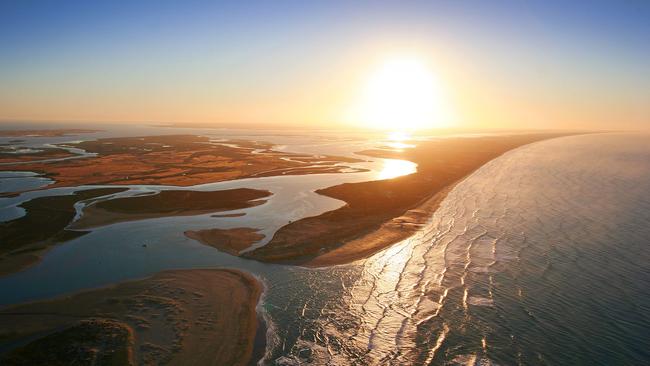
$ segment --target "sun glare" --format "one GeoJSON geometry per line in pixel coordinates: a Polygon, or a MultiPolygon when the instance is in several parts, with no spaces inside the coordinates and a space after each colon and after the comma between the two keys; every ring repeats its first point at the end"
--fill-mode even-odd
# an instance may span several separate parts
{"type": "Polygon", "coordinates": [[[417,171],[417,164],[409,161],[404,160],[390,159],[384,159],[383,164],[382,170],[378,172],[376,179],[380,180],[389,179],[397,177],[414,173],[417,171]]]}
{"type": "Polygon", "coordinates": [[[410,134],[403,131],[393,131],[389,133],[388,132],[386,146],[390,147],[399,151],[403,151],[403,149],[416,147],[413,145],[406,142],[411,138],[410,134]]]}
{"type": "Polygon", "coordinates": [[[360,124],[366,127],[380,129],[405,130],[409,131],[430,128],[442,127],[448,124],[448,108],[446,104],[438,82],[429,67],[419,59],[412,57],[399,57],[386,60],[369,77],[361,94],[359,102],[353,107],[350,117],[354,124],[360,124]]]}

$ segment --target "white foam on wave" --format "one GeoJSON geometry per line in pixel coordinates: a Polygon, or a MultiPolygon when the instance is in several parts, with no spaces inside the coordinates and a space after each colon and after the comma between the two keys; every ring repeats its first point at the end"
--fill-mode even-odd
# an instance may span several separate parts
{"type": "Polygon", "coordinates": [[[467,299],[467,303],[474,306],[486,306],[490,307],[494,306],[494,300],[490,298],[474,296],[472,296],[467,299]]]}

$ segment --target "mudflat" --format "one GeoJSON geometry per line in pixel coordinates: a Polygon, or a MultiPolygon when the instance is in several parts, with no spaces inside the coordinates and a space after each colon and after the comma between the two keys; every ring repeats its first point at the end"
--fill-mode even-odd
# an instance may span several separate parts
{"type": "Polygon", "coordinates": [[[70,296],[50,300],[11,306],[0,310],[0,346],[15,345],[0,356],[0,364],[18,364],[9,362],[13,360],[26,361],[20,364],[41,364],[44,359],[64,360],[62,364],[76,364],[89,356],[87,350],[94,350],[98,358],[127,361],[119,364],[160,365],[249,365],[258,323],[256,309],[262,290],[261,284],[251,275],[236,270],[218,269],[164,271],[146,279],[121,283],[113,286],[81,292],[70,296]],[[62,352],[75,344],[80,345],[71,353],[62,352]]]}
{"type": "Polygon", "coordinates": [[[517,134],[519,135],[452,138],[419,142],[415,148],[402,151],[372,150],[359,152],[364,155],[387,158],[405,159],[419,164],[416,173],[391,179],[358,183],[343,184],[316,191],[318,193],[347,202],[345,206],[318,216],[301,219],[280,228],[268,244],[252,251],[246,252],[241,256],[261,261],[316,266],[322,266],[347,263],[367,257],[415,233],[430,217],[451,187],[457,182],[487,162],[514,148],[537,141],[567,135],[563,134],[517,134]]]}
{"type": "MultiPolygon", "coordinates": [[[[331,156],[315,156],[280,152],[272,150],[273,144],[261,142],[238,140],[211,140],[207,137],[191,135],[168,135],[160,136],[109,138],[58,146],[78,148],[95,155],[79,159],[74,159],[52,162],[34,162],[3,166],[5,170],[31,171],[41,173],[55,181],[49,188],[65,186],[146,184],[186,186],[252,177],[340,172],[356,170],[342,164],[357,162],[361,160],[351,158],[331,156]]],[[[28,159],[16,155],[15,159],[28,159]]]]}

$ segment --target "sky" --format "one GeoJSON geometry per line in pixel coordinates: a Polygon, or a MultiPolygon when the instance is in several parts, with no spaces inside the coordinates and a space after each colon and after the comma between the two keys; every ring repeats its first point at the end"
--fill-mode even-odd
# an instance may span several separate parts
{"type": "MultiPolygon", "coordinates": [[[[434,75],[437,100],[431,104],[445,111],[434,115],[433,127],[547,129],[650,129],[650,2],[645,0],[537,1],[494,0],[486,1],[231,1],[51,1],[7,0],[0,2],[0,121],[175,122],[246,124],[279,124],[299,127],[353,125],[357,122],[352,114],[371,78],[388,60],[401,57],[417,60],[434,75]]],[[[422,85],[404,85],[394,92],[406,100],[414,100],[422,85]]],[[[382,105],[373,106],[377,115],[383,113],[382,105]]]]}

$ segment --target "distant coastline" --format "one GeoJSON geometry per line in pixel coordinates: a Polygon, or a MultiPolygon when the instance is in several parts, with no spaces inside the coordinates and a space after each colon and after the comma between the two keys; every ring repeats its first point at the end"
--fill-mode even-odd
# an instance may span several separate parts
{"type": "Polygon", "coordinates": [[[49,137],[72,136],[82,134],[86,134],[98,132],[101,132],[101,130],[89,129],[40,129],[36,130],[32,129],[25,130],[17,129],[14,130],[10,129],[0,129],[0,137],[49,137]]]}

